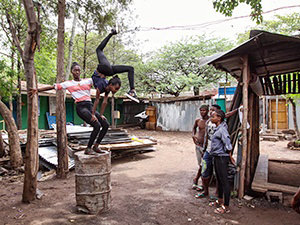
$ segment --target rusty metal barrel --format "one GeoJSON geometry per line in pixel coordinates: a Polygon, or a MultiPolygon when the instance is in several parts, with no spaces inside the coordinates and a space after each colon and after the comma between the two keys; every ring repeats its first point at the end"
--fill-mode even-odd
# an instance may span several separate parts
{"type": "Polygon", "coordinates": [[[92,155],[87,155],[82,151],[75,153],[75,177],[76,199],[77,210],[84,213],[93,214],[97,214],[108,211],[110,209],[111,199],[111,181],[110,177],[111,171],[111,157],[110,152],[92,155]]]}

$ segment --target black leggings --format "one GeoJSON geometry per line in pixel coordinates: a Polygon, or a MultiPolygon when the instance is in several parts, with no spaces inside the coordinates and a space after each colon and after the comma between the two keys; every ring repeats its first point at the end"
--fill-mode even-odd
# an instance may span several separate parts
{"type": "Polygon", "coordinates": [[[230,196],[230,186],[228,178],[228,170],[229,156],[215,156],[214,159],[214,165],[216,174],[218,191],[218,197],[222,199],[224,194],[224,204],[225,206],[229,206],[230,196]]]}
{"type": "Polygon", "coordinates": [[[97,112],[95,112],[95,116],[97,117],[98,121],[95,121],[91,122],[92,114],[92,110],[93,106],[92,102],[88,101],[85,101],[77,103],[76,107],[76,111],[79,117],[89,124],[94,128],[92,132],[88,143],[88,147],[90,148],[93,144],[98,134],[99,134],[96,143],[100,144],[103,138],[107,132],[109,125],[107,121],[102,119],[100,116],[101,115],[97,112]],[[100,131],[101,126],[102,127],[101,131],[100,131]]]}
{"type": "Polygon", "coordinates": [[[110,33],[100,44],[97,48],[96,51],[99,63],[98,68],[101,68],[97,71],[107,76],[111,76],[115,74],[127,72],[128,73],[128,77],[130,88],[130,89],[134,89],[134,69],[132,66],[120,65],[111,65],[107,59],[103,52],[103,50],[107,44],[110,39],[113,35],[110,33]]]}

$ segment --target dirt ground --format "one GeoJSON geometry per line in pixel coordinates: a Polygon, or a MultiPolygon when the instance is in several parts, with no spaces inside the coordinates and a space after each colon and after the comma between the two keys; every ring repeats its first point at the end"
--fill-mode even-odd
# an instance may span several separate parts
{"type": "MultiPolygon", "coordinates": [[[[4,178],[0,183],[0,224],[99,224],[128,224],[132,225],[139,224],[147,225],[156,224],[262,224],[299,224],[300,218],[291,208],[285,207],[277,203],[269,203],[263,199],[255,199],[250,202],[231,199],[231,214],[217,215],[213,213],[213,209],[208,206],[208,199],[194,199],[195,190],[191,190],[192,179],[197,169],[197,165],[194,148],[191,138],[191,133],[179,132],[166,132],[144,131],[130,128],[129,133],[142,136],[151,136],[158,140],[157,151],[133,156],[126,158],[112,161],[113,170],[111,175],[112,183],[112,206],[109,212],[95,216],[87,215],[76,212],[74,171],[70,172],[68,179],[64,180],[54,179],[38,183],[38,188],[45,194],[41,200],[37,200],[30,204],[21,204],[22,186],[22,181],[8,182],[4,178]]],[[[214,187],[210,191],[214,193],[214,187]]]]}

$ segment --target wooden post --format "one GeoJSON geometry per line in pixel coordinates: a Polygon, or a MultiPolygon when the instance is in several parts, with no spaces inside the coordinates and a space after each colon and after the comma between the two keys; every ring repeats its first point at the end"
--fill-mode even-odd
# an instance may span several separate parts
{"type": "Polygon", "coordinates": [[[111,119],[112,123],[111,124],[112,128],[116,128],[115,119],[114,108],[115,110],[115,100],[114,95],[112,95],[111,100],[111,119]]]}
{"type": "Polygon", "coordinates": [[[265,96],[261,97],[263,98],[263,130],[262,128],[263,132],[263,134],[266,130],[265,131],[266,125],[266,97],[265,96]]]}
{"type": "Polygon", "coordinates": [[[247,159],[247,132],[248,112],[248,90],[250,73],[250,69],[248,61],[248,55],[245,55],[243,58],[242,77],[243,75],[243,111],[242,132],[243,136],[242,141],[242,158],[240,172],[239,191],[238,196],[240,199],[244,196],[245,180],[246,163],[247,159]]]}
{"type": "Polygon", "coordinates": [[[5,155],[5,151],[4,144],[2,136],[2,132],[0,129],[0,158],[1,158],[5,155]]]}
{"type": "Polygon", "coordinates": [[[275,128],[275,132],[277,135],[278,131],[278,95],[276,95],[276,113],[275,128]]]}
{"type": "Polygon", "coordinates": [[[254,123],[253,118],[255,118],[256,115],[255,114],[254,101],[254,97],[255,93],[251,89],[249,90],[248,91],[248,122],[250,125],[250,127],[247,131],[247,155],[246,159],[245,178],[245,183],[244,187],[246,191],[247,190],[250,188],[251,178],[251,151],[254,146],[252,146],[252,137],[254,126],[253,128],[254,123]]]}
{"type": "MultiPolygon", "coordinates": [[[[57,143],[58,157],[57,178],[66,178],[68,171],[68,154],[67,145],[66,122],[66,115],[65,104],[64,91],[62,90],[58,90],[56,96],[56,113],[57,135],[57,143]]],[[[57,83],[63,82],[65,80],[64,69],[64,29],[65,7],[65,0],[58,0],[58,25],[57,48],[57,80],[56,78],[57,83]]]]}

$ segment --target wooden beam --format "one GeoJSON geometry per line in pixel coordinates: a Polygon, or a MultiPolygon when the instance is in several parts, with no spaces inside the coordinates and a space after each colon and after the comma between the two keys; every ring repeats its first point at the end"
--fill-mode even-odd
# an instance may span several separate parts
{"type": "Polygon", "coordinates": [[[279,86],[279,90],[282,95],[283,92],[282,82],[281,75],[278,76],[279,86]]]}
{"type": "Polygon", "coordinates": [[[114,94],[111,98],[111,124],[112,128],[116,128],[115,119],[114,108],[115,110],[115,101],[114,94]]]}
{"type": "Polygon", "coordinates": [[[243,112],[242,131],[243,135],[242,142],[242,157],[240,173],[239,188],[238,198],[242,199],[244,195],[245,185],[245,175],[247,156],[247,133],[248,113],[248,91],[250,74],[250,70],[248,58],[248,55],[244,55],[246,56],[243,56],[243,68],[242,66],[243,74],[243,112]]]}
{"type": "Polygon", "coordinates": [[[270,92],[270,95],[274,95],[275,94],[274,90],[272,86],[272,83],[269,76],[268,76],[264,79],[266,79],[266,82],[270,92]]]}
{"type": "Polygon", "coordinates": [[[276,95],[281,94],[279,90],[277,77],[275,75],[273,78],[273,81],[275,92],[276,95]]]}
{"type": "MultiPolygon", "coordinates": [[[[289,73],[295,72],[300,70],[300,65],[299,67],[300,61],[300,59],[298,59],[294,61],[284,62],[276,64],[268,64],[266,65],[268,69],[269,73],[269,75],[275,75],[289,73]]],[[[264,75],[268,75],[267,74],[265,70],[265,67],[262,65],[255,67],[256,74],[260,76],[264,75]]]]}
{"type": "Polygon", "coordinates": [[[263,81],[263,79],[260,75],[259,77],[260,81],[263,91],[263,95],[266,95],[266,90],[265,85],[263,81]]]}
{"type": "Polygon", "coordinates": [[[287,78],[286,80],[286,75],[283,75],[283,94],[286,94],[286,84],[287,78]]]}
{"type": "Polygon", "coordinates": [[[288,92],[286,93],[290,94],[291,92],[291,74],[287,74],[288,78],[288,92]]]}
{"type": "Polygon", "coordinates": [[[296,73],[293,73],[293,94],[294,94],[298,93],[296,91],[297,84],[297,80],[296,73]]]}
{"type": "Polygon", "coordinates": [[[245,180],[245,190],[247,190],[250,188],[251,178],[250,172],[251,166],[251,162],[252,138],[253,120],[252,118],[255,116],[254,113],[253,108],[254,98],[254,94],[252,90],[250,88],[248,95],[248,119],[250,126],[250,127],[247,131],[248,136],[247,137],[247,154],[246,161],[245,180]]]}
{"type": "Polygon", "coordinates": [[[300,73],[298,72],[297,71],[298,77],[298,93],[300,93],[300,73]]]}

